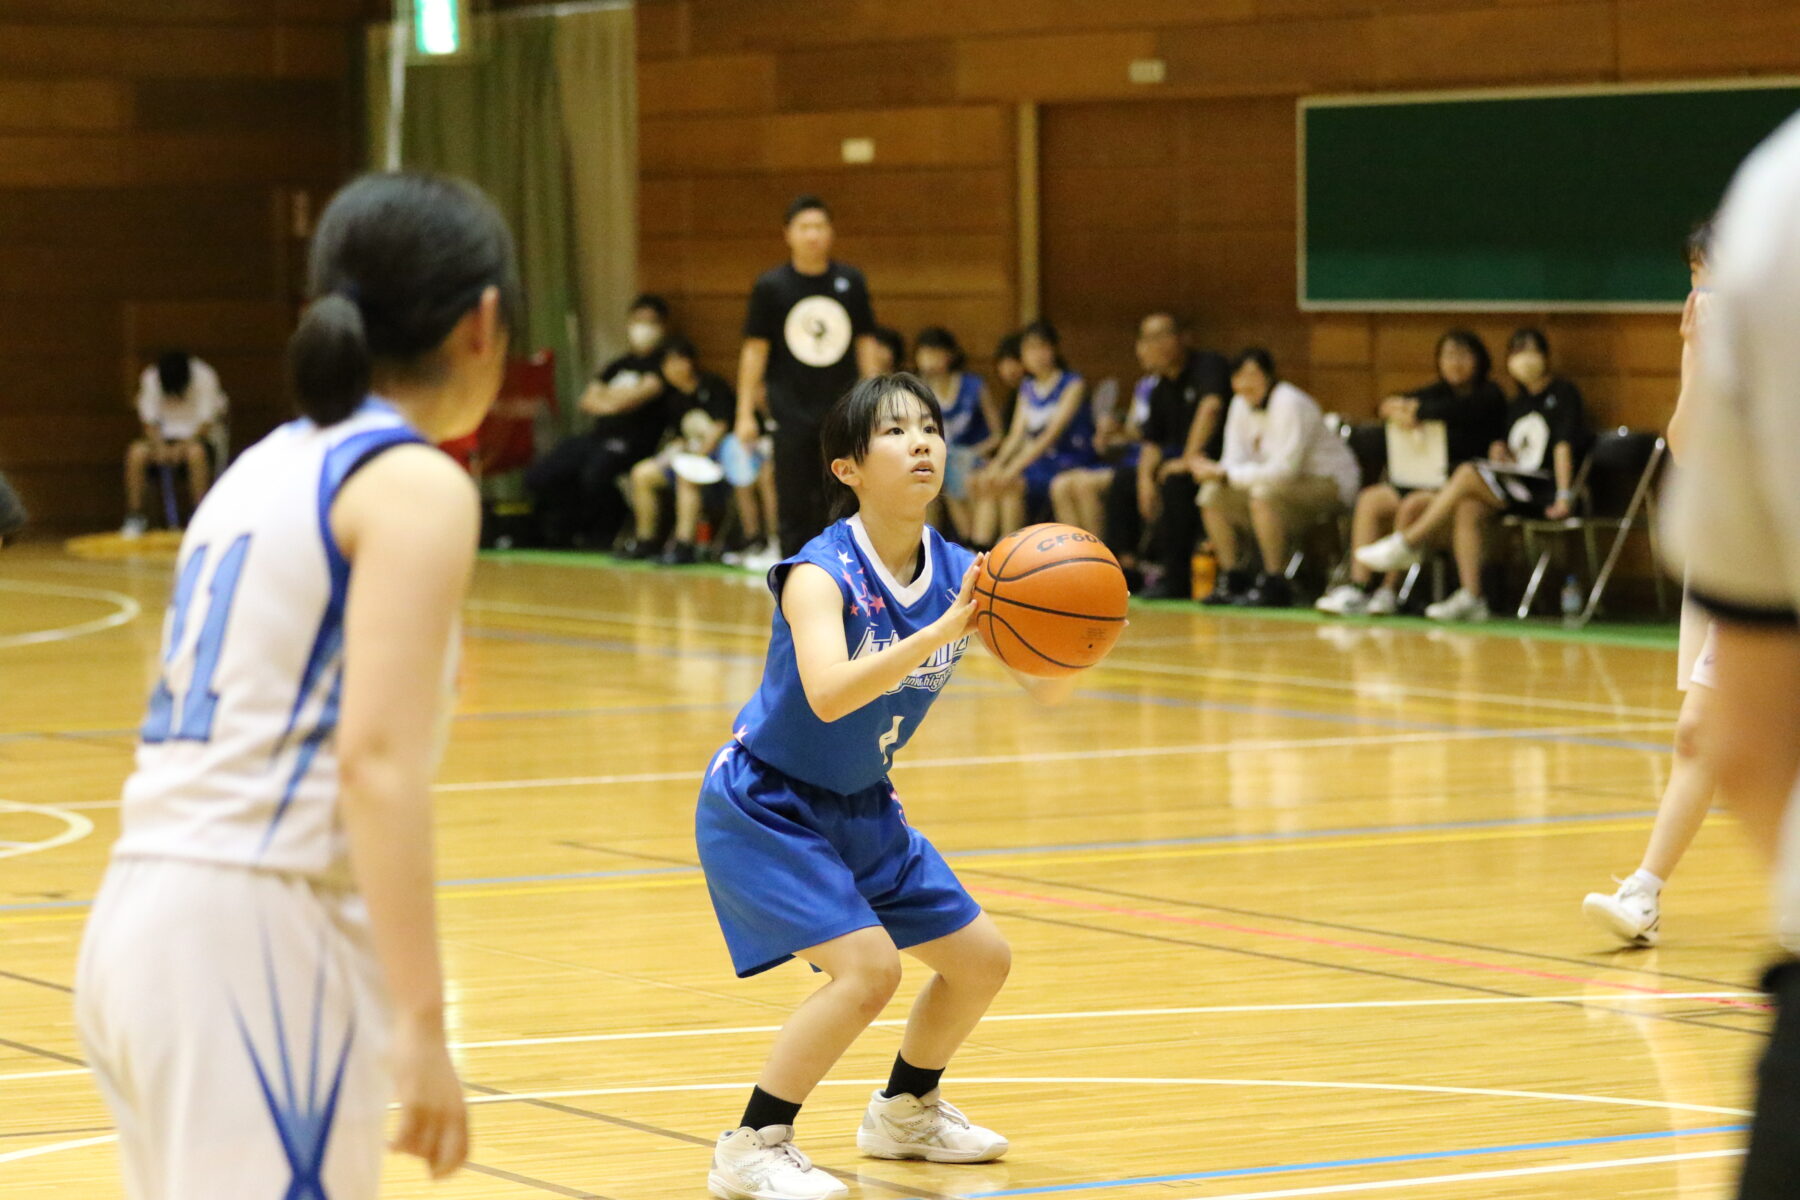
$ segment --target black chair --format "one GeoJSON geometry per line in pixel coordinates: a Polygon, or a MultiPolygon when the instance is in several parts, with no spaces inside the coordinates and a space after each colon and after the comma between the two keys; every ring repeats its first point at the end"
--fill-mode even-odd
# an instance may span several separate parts
{"type": "Polygon", "coordinates": [[[1527,558],[1536,560],[1518,611],[1518,617],[1528,617],[1552,556],[1551,547],[1539,545],[1539,538],[1558,539],[1578,534],[1582,537],[1591,585],[1577,624],[1584,625],[1594,617],[1629,535],[1640,527],[1648,534],[1659,612],[1667,610],[1656,515],[1655,483],[1668,454],[1662,435],[1623,428],[1599,434],[1572,484],[1577,496],[1577,514],[1561,520],[1509,517],[1504,524],[1520,529],[1527,558]],[[1602,563],[1599,548],[1599,534],[1609,529],[1614,535],[1602,563]]]}

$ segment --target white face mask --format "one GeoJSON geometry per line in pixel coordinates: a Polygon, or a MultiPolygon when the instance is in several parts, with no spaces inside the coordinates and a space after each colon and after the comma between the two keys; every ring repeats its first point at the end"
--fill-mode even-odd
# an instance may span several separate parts
{"type": "Polygon", "coordinates": [[[639,354],[647,353],[661,340],[663,332],[659,325],[651,322],[633,322],[628,325],[626,330],[628,342],[632,349],[639,354]]]}

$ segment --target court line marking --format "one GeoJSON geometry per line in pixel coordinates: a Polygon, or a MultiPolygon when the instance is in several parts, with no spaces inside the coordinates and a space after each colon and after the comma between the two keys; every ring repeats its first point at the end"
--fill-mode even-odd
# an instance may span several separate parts
{"type": "Polygon", "coordinates": [[[0,813],[13,812],[29,813],[62,821],[65,826],[63,831],[48,838],[32,842],[0,842],[0,859],[18,857],[27,854],[47,851],[84,839],[93,833],[95,826],[89,818],[61,807],[36,805],[0,799],[0,813]]]}
{"type": "Polygon", "coordinates": [[[5,635],[0,635],[0,649],[65,641],[125,625],[135,620],[143,612],[140,603],[132,597],[115,591],[0,579],[0,590],[104,602],[114,605],[114,611],[104,617],[57,628],[5,635]]]}
{"type": "MultiPolygon", "coordinates": [[[[1242,1079],[1204,1077],[957,1077],[958,1086],[1005,1086],[1078,1085],[1194,1087],[1258,1087],[1317,1090],[1336,1090],[1479,1096],[1639,1108],[1740,1117],[1753,1116],[1749,1110],[1672,1101],[1513,1089],[1478,1088],[1442,1085],[1395,1084],[1337,1081],[1242,1079]]],[[[749,1090],[755,1081],[551,1090],[467,1097],[468,1104],[500,1103],[525,1100],[749,1090]]],[[[885,1086],[887,1079],[825,1080],[818,1086],[867,1088],[885,1086]]]]}
{"type": "Polygon", "coordinates": [[[1144,1176],[963,1194],[957,1200],[996,1200],[1008,1197],[1043,1195],[1181,1182],[1252,1177],[1506,1154],[1537,1150],[1556,1149],[1744,1133],[1750,1128],[1744,1124],[1699,1128],[1664,1130],[1424,1152],[1241,1168],[1222,1169],[1157,1176],[1144,1176]]]}
{"type": "Polygon", "coordinates": [[[113,1142],[118,1139],[118,1134],[114,1133],[99,1136],[55,1143],[0,1154],[0,1164],[18,1161],[55,1153],[113,1142]]]}
{"type": "Polygon", "coordinates": [[[1588,1162],[1387,1180],[1226,1194],[1194,1198],[1194,1200],[1289,1200],[1300,1197],[1320,1196],[1511,1178],[1519,1178],[1741,1156],[1746,1152],[1737,1148],[1662,1155],[1634,1157],[1588,1162]]]}
{"type": "MultiPolygon", "coordinates": [[[[1561,983],[1606,987],[1639,994],[1665,994],[1665,989],[1620,982],[1613,982],[1498,963],[1435,954],[1281,930],[1274,930],[1177,914],[1056,897],[984,885],[968,887],[971,893],[996,895],[1014,899],[1101,914],[1165,922],[1242,935],[1247,935],[1442,965],[1485,970],[1561,983]]],[[[1763,1010],[1767,1004],[1730,1000],[1712,1000],[1707,1002],[1725,1007],[1763,1010]]]]}
{"type": "Polygon", "coordinates": [[[741,636],[767,637],[771,632],[769,624],[754,625],[693,621],[637,615],[625,615],[595,610],[525,604],[493,600],[469,600],[464,606],[475,611],[539,617],[635,628],[646,626],[683,632],[696,630],[741,636]]]}
{"type": "MultiPolygon", "coordinates": [[[[1692,992],[1597,996],[1590,993],[1553,996],[1437,998],[1427,999],[1166,1007],[984,1015],[981,1024],[1174,1017],[1198,1015],[1250,1014],[1491,1006],[1615,1004],[1633,1002],[1653,1003],[1712,999],[1759,998],[1756,992],[1692,992]]],[[[622,1032],[451,1042],[451,1048],[458,1051],[562,1045],[681,1039],[773,1033],[781,1030],[781,1025],[764,1025],[622,1032]]],[[[89,1075],[90,1068],[66,1068],[0,1075],[0,1084],[23,1080],[89,1075]]],[[[870,1028],[904,1028],[908,1021],[904,1017],[871,1021],[870,1028]]]]}

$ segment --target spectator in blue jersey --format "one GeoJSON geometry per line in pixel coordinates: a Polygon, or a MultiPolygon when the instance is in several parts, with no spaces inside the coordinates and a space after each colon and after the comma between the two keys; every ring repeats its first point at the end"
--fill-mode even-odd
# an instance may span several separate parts
{"type": "Polygon", "coordinates": [[[982,467],[999,443],[1001,426],[998,409],[980,375],[966,369],[966,355],[954,335],[945,328],[934,326],[921,330],[914,342],[914,360],[918,375],[930,386],[943,412],[947,455],[941,502],[946,507],[957,535],[966,541],[970,535],[973,509],[968,490],[970,477],[982,467]]]}
{"type": "Polygon", "coordinates": [[[1084,379],[1069,368],[1060,351],[1060,337],[1049,320],[1038,319],[1021,330],[1021,354],[1025,372],[1010,429],[990,464],[975,476],[971,491],[977,502],[973,542],[984,547],[1025,524],[1030,511],[1047,507],[1052,480],[1067,470],[1096,466],[1100,462],[1093,445],[1095,426],[1084,379]]]}

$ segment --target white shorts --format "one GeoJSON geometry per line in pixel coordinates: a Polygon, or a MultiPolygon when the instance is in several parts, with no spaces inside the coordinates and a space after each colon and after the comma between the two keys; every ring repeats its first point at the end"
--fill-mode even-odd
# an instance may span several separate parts
{"type": "Polygon", "coordinates": [[[1710,688],[1716,687],[1716,625],[1699,606],[1684,595],[1681,608],[1678,659],[1677,688],[1684,691],[1692,684],[1710,688]]]}
{"type": "Polygon", "coordinates": [[[387,1066],[389,1021],[360,898],[299,877],[218,864],[154,858],[118,858],[109,866],[83,940],[76,988],[76,1021],[99,1087],[116,1118],[127,1193],[132,1200],[297,1196],[373,1200],[379,1187],[385,1112],[391,1089],[387,1066]]]}

